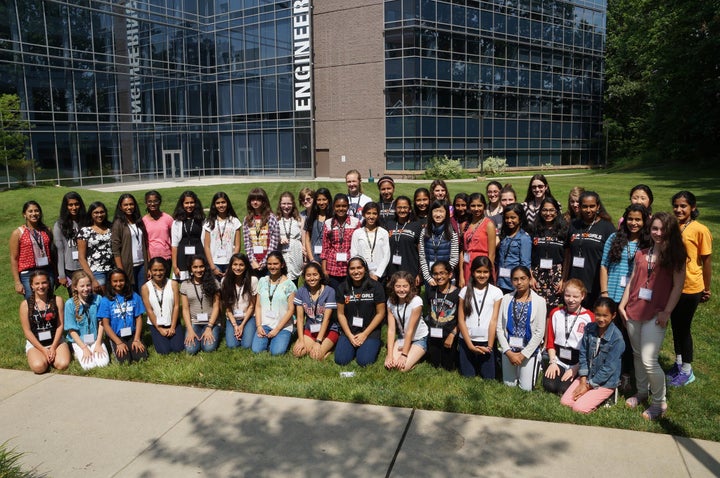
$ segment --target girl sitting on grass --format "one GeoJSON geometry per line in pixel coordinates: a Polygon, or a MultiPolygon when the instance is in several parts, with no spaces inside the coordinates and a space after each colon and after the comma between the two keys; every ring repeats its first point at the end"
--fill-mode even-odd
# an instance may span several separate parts
{"type": "Polygon", "coordinates": [[[413,275],[405,271],[398,271],[391,276],[388,285],[389,296],[387,301],[388,317],[388,330],[387,335],[388,349],[385,366],[388,370],[396,369],[403,372],[410,371],[423,356],[427,349],[427,341],[428,329],[427,324],[421,320],[423,301],[418,295],[413,275]]]}
{"type": "Polygon", "coordinates": [[[302,273],[304,284],[296,293],[294,301],[296,312],[298,338],[293,349],[293,355],[298,358],[307,355],[316,360],[322,360],[326,358],[339,339],[339,328],[337,322],[332,320],[333,310],[337,309],[335,291],[326,282],[321,265],[315,262],[309,262],[304,267],[302,273]]]}
{"type": "Polygon", "coordinates": [[[145,307],[139,295],[132,290],[127,274],[122,269],[113,269],[108,276],[108,285],[106,294],[102,299],[98,311],[98,317],[102,322],[103,327],[111,343],[112,352],[119,363],[133,362],[146,359],[148,355],[145,347],[141,340],[142,334],[142,316],[145,312],[145,307]]]}

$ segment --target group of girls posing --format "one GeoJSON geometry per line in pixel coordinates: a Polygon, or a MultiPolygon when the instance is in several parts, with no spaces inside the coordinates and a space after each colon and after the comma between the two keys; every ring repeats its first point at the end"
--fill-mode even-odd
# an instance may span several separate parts
{"type": "Polygon", "coordinates": [[[245,217],[238,217],[227,194],[214,194],[206,217],[198,195],[191,191],[181,193],[172,216],[161,212],[161,193],[152,190],[144,196],[147,214],[141,218],[138,203],[130,193],[119,197],[112,223],[101,201],[87,206],[76,192],[66,194],[52,232],[43,224],[40,204],[29,200],[23,207],[24,225],[14,231],[10,243],[15,289],[27,298],[20,311],[28,344],[28,360],[33,370],[67,366],[70,350],[62,345],[67,340],[83,368],[107,365],[110,357],[103,339],[110,340],[110,352],[120,361],[142,360],[148,354],[141,340],[144,313],[157,353],[212,351],[218,347],[223,329],[227,346],[281,354],[289,349],[294,322],[300,331],[293,355],[325,359],[334,347],[336,363],[371,364],[379,357],[381,325],[387,320],[389,348],[385,364],[390,369],[409,370],[422,358],[446,369],[459,368],[462,375],[494,378],[499,359],[504,382],[530,390],[540,364],[539,349],[545,335],[546,310],[550,310],[545,341],[550,362],[542,379],[547,389],[564,395],[562,402],[588,412],[608,394],[588,391],[615,388],[617,371],[626,383],[634,373],[638,392],[626,402],[633,407],[652,397],[644,416],[653,419],[665,414],[665,382],[677,387],[695,381],[690,323],[699,303],[710,299],[711,235],[699,221],[695,196],[685,190],[672,197],[673,214],[652,214],[653,193],[645,184],[632,188],[629,205],[616,229],[596,192],[572,188],[564,215],[543,175],[532,176],[524,203],[518,203],[512,186],[490,182],[484,194],[457,194],[452,202],[444,181],[434,181],[428,189],[420,188],[411,197],[394,195],[394,180],[387,175],[378,180],[379,203],[362,194],[359,173],[351,171],[346,178],[349,193],[332,196],[327,189],[302,190],[306,210],[299,214],[292,192],[281,193],[275,213],[263,188],[253,188],[247,198],[245,217]],[[669,317],[673,328],[676,361],[666,378],[656,361],[669,317]],[[610,357],[622,347],[626,351],[618,370],[599,367],[598,350],[610,357]],[[73,294],[64,307],[52,293],[55,278],[73,294]],[[418,294],[422,285],[425,290],[425,308],[418,294]]]}

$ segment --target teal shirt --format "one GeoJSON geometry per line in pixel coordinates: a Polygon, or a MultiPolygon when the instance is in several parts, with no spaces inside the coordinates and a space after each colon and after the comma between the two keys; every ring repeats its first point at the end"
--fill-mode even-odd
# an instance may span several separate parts
{"type": "Polygon", "coordinates": [[[618,304],[621,300],[626,286],[629,282],[633,267],[635,253],[638,248],[638,241],[630,242],[623,248],[621,257],[619,262],[609,263],[609,253],[617,233],[613,233],[605,243],[602,256],[601,265],[607,268],[608,272],[608,296],[618,304]],[[625,285],[623,285],[622,278],[625,277],[625,285]]]}
{"type": "Polygon", "coordinates": [[[76,315],[75,304],[72,298],[68,299],[65,304],[64,313],[64,329],[66,333],[66,338],[69,343],[75,343],[69,332],[73,330],[77,332],[81,339],[88,334],[92,334],[97,341],[98,327],[98,321],[97,314],[99,305],[102,297],[93,293],[90,304],[85,305],[81,304],[79,312],[81,318],[79,321],[76,315]]]}

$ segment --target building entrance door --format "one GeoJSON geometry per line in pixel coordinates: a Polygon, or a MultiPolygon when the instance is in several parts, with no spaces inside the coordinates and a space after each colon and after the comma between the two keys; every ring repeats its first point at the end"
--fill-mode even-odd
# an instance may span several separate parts
{"type": "Polygon", "coordinates": [[[184,177],[183,163],[182,158],[182,150],[163,150],[163,179],[172,179],[184,177]]]}

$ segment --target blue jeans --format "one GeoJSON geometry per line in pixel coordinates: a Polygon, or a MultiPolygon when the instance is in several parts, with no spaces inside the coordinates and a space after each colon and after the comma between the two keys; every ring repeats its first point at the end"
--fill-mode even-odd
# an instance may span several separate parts
{"type": "Polygon", "coordinates": [[[202,324],[193,324],[192,327],[197,337],[191,345],[185,345],[185,350],[188,354],[193,355],[197,354],[201,348],[205,352],[212,352],[216,350],[219,343],[220,327],[216,326],[212,328],[213,341],[208,344],[204,343],[201,337],[206,325],[202,324]]]}
{"type": "Polygon", "coordinates": [[[358,365],[363,366],[371,365],[377,360],[381,344],[380,339],[374,338],[369,338],[359,347],[354,347],[348,337],[343,334],[339,337],[335,351],[335,362],[339,365],[346,365],[356,358],[358,365]]]}
{"type": "Polygon", "coordinates": [[[139,294],[141,294],[141,288],[147,280],[144,263],[133,267],[133,271],[132,271],[134,282],[134,291],[139,294]]]}
{"type": "MultiPolygon", "coordinates": [[[[253,336],[251,348],[254,353],[260,353],[269,350],[271,355],[281,355],[287,352],[292,334],[286,330],[281,330],[274,338],[260,337],[255,333],[253,336]]],[[[270,332],[272,328],[268,326],[262,326],[266,333],[270,332]]]]}
{"type": "Polygon", "coordinates": [[[175,335],[169,338],[160,334],[160,332],[154,326],[150,325],[150,330],[153,343],[155,349],[158,354],[163,355],[175,352],[181,352],[184,348],[184,335],[181,328],[177,326],[175,335]]]}
{"type": "Polygon", "coordinates": [[[107,272],[103,272],[93,271],[93,275],[99,285],[103,286],[106,284],[107,278],[107,272]]]}
{"type": "MultiPolygon", "coordinates": [[[[489,354],[477,354],[469,350],[463,339],[459,339],[459,360],[458,364],[461,375],[468,377],[472,377],[479,376],[484,379],[495,379],[495,351],[489,354]]],[[[487,346],[487,341],[478,345],[487,346]]]]}
{"type": "Polygon", "coordinates": [[[228,348],[234,348],[241,347],[246,349],[250,349],[254,338],[256,334],[256,325],[255,318],[251,317],[246,323],[243,330],[243,333],[240,340],[237,339],[234,334],[234,329],[230,320],[226,320],[226,327],[225,332],[226,344],[228,348]]]}

